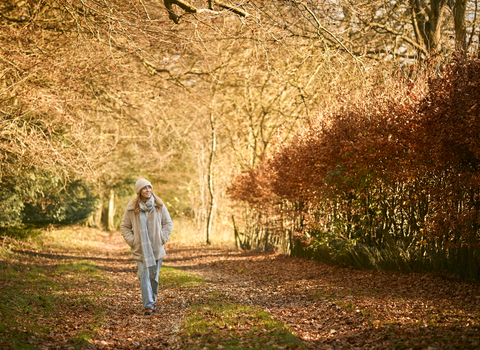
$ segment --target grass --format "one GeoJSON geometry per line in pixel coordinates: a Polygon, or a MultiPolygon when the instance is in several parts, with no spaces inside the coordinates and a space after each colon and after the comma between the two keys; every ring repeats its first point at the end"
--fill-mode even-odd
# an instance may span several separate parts
{"type": "Polygon", "coordinates": [[[159,285],[161,289],[167,287],[171,288],[192,287],[205,284],[206,282],[201,278],[186,272],[173,268],[163,265],[161,268],[159,278],[159,285]]]}
{"type": "Polygon", "coordinates": [[[331,294],[323,293],[319,291],[315,291],[315,292],[309,295],[309,298],[315,300],[324,300],[335,303],[337,306],[345,310],[351,310],[355,309],[355,305],[352,301],[341,297],[334,294],[331,294]]]}
{"type": "Polygon", "coordinates": [[[22,339],[24,335],[48,332],[49,327],[41,324],[38,319],[42,317],[49,317],[58,301],[54,294],[61,288],[58,284],[53,281],[46,275],[44,270],[30,265],[12,265],[4,265],[0,271],[0,279],[2,282],[2,291],[0,295],[0,342],[3,343],[7,334],[14,344],[22,345],[22,339]],[[21,319],[23,315],[28,315],[25,320],[21,319]]]}
{"type": "MultiPolygon", "coordinates": [[[[269,314],[258,308],[229,301],[224,293],[211,292],[197,301],[192,301],[185,311],[185,322],[179,333],[180,337],[180,349],[222,349],[226,350],[257,349],[261,350],[286,349],[307,349],[305,345],[293,334],[286,325],[279,321],[272,319],[269,314]]],[[[161,287],[180,288],[187,288],[205,285],[205,280],[190,273],[166,266],[162,266],[159,283],[161,287]]]]}
{"type": "Polygon", "coordinates": [[[86,320],[70,331],[71,338],[64,342],[78,348],[84,347],[97,328],[102,324],[103,310],[96,301],[102,296],[101,290],[108,285],[107,279],[103,277],[97,265],[90,261],[73,258],[58,257],[58,252],[85,251],[92,247],[92,240],[88,229],[70,228],[53,231],[43,231],[39,234],[26,237],[21,240],[4,235],[0,251],[0,348],[23,349],[35,349],[49,341],[56,329],[75,324],[76,310],[81,310],[86,320]],[[90,285],[96,288],[86,288],[90,285]]]}
{"type": "Polygon", "coordinates": [[[211,295],[209,300],[193,304],[187,308],[184,328],[180,331],[181,339],[181,349],[220,349],[229,350],[252,349],[266,350],[275,349],[307,349],[305,345],[282,323],[271,318],[269,314],[260,309],[247,305],[238,304],[223,299],[221,294],[216,293],[211,295]]]}
{"type": "Polygon", "coordinates": [[[9,237],[16,239],[23,240],[24,240],[31,237],[36,237],[42,233],[42,231],[26,227],[12,227],[8,228],[0,228],[0,236],[9,237]]]}
{"type": "MultiPolygon", "coordinates": [[[[14,235],[7,232],[2,232],[0,239],[1,244],[0,249],[0,261],[11,258],[12,250],[20,250],[24,249],[37,251],[40,253],[50,253],[54,251],[58,253],[62,252],[75,251],[84,253],[88,255],[91,249],[97,248],[98,236],[98,230],[86,228],[78,226],[72,226],[59,229],[52,229],[27,231],[31,234],[19,235],[14,235]]],[[[12,230],[16,232],[17,228],[13,228],[12,230]]]]}

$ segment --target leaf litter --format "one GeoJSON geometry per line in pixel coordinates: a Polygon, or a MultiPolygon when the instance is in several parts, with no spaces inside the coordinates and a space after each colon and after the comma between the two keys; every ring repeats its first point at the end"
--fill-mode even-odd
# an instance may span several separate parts
{"type": "MultiPolygon", "coordinates": [[[[51,315],[39,317],[36,322],[49,328],[48,334],[33,333],[19,327],[7,330],[1,347],[9,348],[9,335],[19,336],[36,348],[51,349],[73,349],[79,347],[91,349],[165,349],[196,348],[185,331],[185,314],[189,307],[198,307],[207,315],[209,301],[216,297],[229,305],[238,305],[262,310],[275,320],[286,325],[290,331],[310,349],[476,349],[480,347],[480,287],[451,277],[424,273],[385,272],[334,267],[310,260],[290,257],[270,252],[241,251],[205,246],[195,247],[167,244],[167,254],[161,272],[158,311],[150,316],[143,315],[136,265],[119,234],[96,233],[101,239],[96,248],[88,251],[56,251],[49,255],[25,250],[22,254],[39,264],[51,265],[51,274],[62,287],[51,289],[55,293],[61,293],[63,303],[51,315]],[[63,268],[61,272],[53,273],[59,258],[82,263],[81,269],[94,273],[91,263],[97,266],[102,279],[63,268]],[[196,275],[193,279],[181,275],[182,271],[196,275]]],[[[217,342],[200,348],[224,348],[222,337],[232,331],[242,337],[242,327],[249,327],[250,318],[245,312],[244,322],[236,321],[238,329],[225,322],[217,342]]],[[[16,316],[19,324],[24,321],[27,326],[32,314],[20,312],[16,316]]],[[[289,348],[273,338],[268,343],[270,348],[289,348]]],[[[246,339],[239,348],[263,348],[246,339]]],[[[9,290],[8,283],[1,288],[9,290]]]]}
{"type": "Polygon", "coordinates": [[[272,253],[246,252],[214,248],[170,247],[166,262],[171,266],[201,275],[208,281],[212,289],[222,293],[239,303],[259,307],[271,314],[274,318],[285,323],[310,349],[460,349],[476,349],[480,347],[480,289],[478,285],[459,281],[451,277],[422,273],[385,272],[332,267],[319,262],[272,253]]]}

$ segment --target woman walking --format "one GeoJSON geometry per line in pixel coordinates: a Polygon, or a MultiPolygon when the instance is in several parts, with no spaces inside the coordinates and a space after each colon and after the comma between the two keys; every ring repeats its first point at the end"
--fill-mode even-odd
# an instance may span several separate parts
{"type": "Polygon", "coordinates": [[[128,203],[121,225],[122,235],[127,243],[131,248],[132,254],[138,266],[138,276],[140,283],[143,305],[145,311],[145,315],[149,315],[156,311],[155,303],[157,299],[158,291],[158,282],[159,272],[162,264],[162,260],[166,255],[164,245],[168,240],[171,233],[173,225],[168,211],[160,198],[154,195],[151,183],[145,179],[138,179],[135,184],[136,197],[128,203]]]}

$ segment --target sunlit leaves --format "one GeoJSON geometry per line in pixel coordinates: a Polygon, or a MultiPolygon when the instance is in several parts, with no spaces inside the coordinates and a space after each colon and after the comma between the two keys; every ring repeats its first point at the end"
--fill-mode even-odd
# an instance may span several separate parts
{"type": "Polygon", "coordinates": [[[310,126],[298,132],[288,145],[279,145],[275,152],[255,169],[250,169],[238,177],[230,192],[234,198],[247,202],[259,212],[259,224],[283,239],[294,236],[301,238],[308,244],[329,235],[333,248],[330,259],[370,268],[373,264],[360,261],[376,254],[366,251],[362,259],[362,244],[384,250],[383,255],[390,249],[402,258],[392,258],[392,266],[408,270],[415,266],[430,269],[455,272],[469,278],[479,278],[478,229],[480,215],[478,178],[479,154],[479,125],[475,119],[478,112],[478,59],[455,56],[441,76],[432,61],[422,69],[412,68],[409,75],[416,78],[387,78],[380,84],[376,82],[359,98],[346,99],[342,97],[339,103],[310,121],[310,126]],[[427,246],[412,244],[427,239],[427,246]],[[463,259],[464,254],[469,254],[470,260],[463,259]]]}

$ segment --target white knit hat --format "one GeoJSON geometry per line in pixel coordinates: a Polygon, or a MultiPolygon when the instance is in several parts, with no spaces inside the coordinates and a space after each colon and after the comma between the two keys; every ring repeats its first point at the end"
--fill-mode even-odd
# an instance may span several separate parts
{"type": "Polygon", "coordinates": [[[153,187],[149,181],[145,179],[141,178],[142,179],[138,179],[135,184],[135,190],[138,195],[142,189],[147,186],[150,186],[153,190],[153,187]]]}

